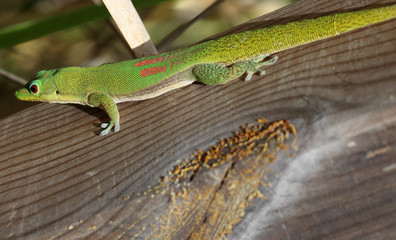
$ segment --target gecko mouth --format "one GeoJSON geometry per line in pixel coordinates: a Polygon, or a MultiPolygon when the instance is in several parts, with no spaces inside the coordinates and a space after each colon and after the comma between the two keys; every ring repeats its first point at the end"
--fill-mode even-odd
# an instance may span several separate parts
{"type": "Polygon", "coordinates": [[[19,100],[28,101],[40,101],[38,97],[37,96],[33,96],[30,92],[25,89],[22,88],[22,89],[17,90],[14,94],[19,100]]]}

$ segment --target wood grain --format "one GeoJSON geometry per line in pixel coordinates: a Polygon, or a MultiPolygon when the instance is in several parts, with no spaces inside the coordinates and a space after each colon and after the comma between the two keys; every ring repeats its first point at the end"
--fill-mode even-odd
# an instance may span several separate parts
{"type": "MultiPolygon", "coordinates": [[[[175,165],[174,160],[186,158],[197,149],[206,149],[221,138],[229,136],[242,125],[263,117],[269,120],[289,119],[298,129],[297,142],[299,149],[293,159],[281,151],[271,168],[279,177],[271,179],[271,186],[262,189],[268,200],[256,200],[246,209],[244,218],[232,230],[229,239],[390,239],[396,237],[396,119],[396,21],[389,21],[336,37],[279,53],[278,63],[266,69],[267,75],[253,78],[248,84],[237,80],[223,86],[206,86],[195,84],[146,101],[119,104],[121,119],[121,132],[103,137],[98,136],[99,124],[108,118],[101,110],[71,105],[39,104],[0,121],[0,239],[131,239],[136,232],[134,223],[145,220],[146,209],[155,215],[154,207],[170,205],[169,199],[154,198],[148,205],[140,205],[133,201],[126,201],[122,198],[144,190],[153,185],[175,165]]],[[[299,2],[233,29],[237,31],[291,21],[329,13],[395,3],[395,1],[317,0],[299,2]]],[[[188,232],[180,232],[168,238],[189,238],[188,232]]],[[[224,174],[224,169],[211,174],[213,182],[224,174]]],[[[185,223],[198,225],[193,216],[185,223]]],[[[203,202],[202,207],[210,206],[203,202]]]]}

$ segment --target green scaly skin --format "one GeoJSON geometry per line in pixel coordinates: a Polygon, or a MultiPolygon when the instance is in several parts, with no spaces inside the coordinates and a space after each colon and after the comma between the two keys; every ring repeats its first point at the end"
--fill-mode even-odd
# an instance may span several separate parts
{"type": "Polygon", "coordinates": [[[391,6],[338,14],[284,24],[230,35],[214,40],[208,41],[192,46],[145,58],[101,65],[94,67],[68,67],[38,72],[36,78],[14,94],[19,100],[64,103],[76,103],[96,107],[102,106],[110,117],[110,123],[103,123],[101,135],[105,135],[114,127],[115,132],[120,130],[119,115],[116,103],[127,101],[144,100],[184,86],[196,81],[209,85],[224,84],[231,80],[246,74],[245,80],[249,80],[254,73],[265,74],[259,67],[276,63],[277,57],[267,58],[271,54],[305,44],[324,39],[349,31],[391,19],[396,17],[396,4],[391,6]]]}

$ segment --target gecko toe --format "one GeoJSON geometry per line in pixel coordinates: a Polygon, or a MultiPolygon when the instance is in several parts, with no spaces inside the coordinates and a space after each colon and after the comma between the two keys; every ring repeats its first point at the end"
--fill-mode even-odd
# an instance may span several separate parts
{"type": "Polygon", "coordinates": [[[109,133],[109,129],[104,129],[106,130],[101,131],[100,136],[103,136],[109,133]]]}
{"type": "Polygon", "coordinates": [[[102,128],[106,128],[102,131],[101,130],[100,136],[103,136],[109,133],[110,131],[114,126],[115,125],[113,121],[108,122],[110,123],[102,123],[101,126],[102,128]]]}
{"type": "Polygon", "coordinates": [[[120,125],[119,124],[115,124],[114,131],[114,132],[118,132],[120,129],[120,125]]]}
{"type": "Polygon", "coordinates": [[[266,74],[266,71],[265,70],[257,69],[256,68],[256,73],[260,76],[262,76],[266,74]]]}
{"type": "Polygon", "coordinates": [[[279,58],[277,55],[276,55],[272,57],[270,61],[269,59],[270,64],[273,64],[277,62],[279,58]]]}
{"type": "Polygon", "coordinates": [[[249,71],[248,71],[245,78],[244,77],[244,81],[248,81],[251,80],[253,73],[249,71]]]}

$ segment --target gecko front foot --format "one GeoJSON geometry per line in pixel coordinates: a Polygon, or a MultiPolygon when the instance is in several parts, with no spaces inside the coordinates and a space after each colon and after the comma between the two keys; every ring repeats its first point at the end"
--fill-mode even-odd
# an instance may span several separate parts
{"type": "Polygon", "coordinates": [[[120,126],[119,123],[115,123],[114,121],[110,121],[109,123],[103,123],[101,124],[101,128],[105,128],[102,132],[101,130],[100,136],[103,136],[109,133],[112,128],[114,127],[114,132],[118,132],[120,130],[120,126]]]}
{"type": "Polygon", "coordinates": [[[88,103],[90,106],[97,107],[102,106],[109,116],[110,118],[110,122],[101,124],[101,128],[106,128],[99,134],[102,136],[108,134],[113,127],[115,132],[118,132],[120,128],[119,119],[119,113],[115,102],[113,98],[107,94],[103,93],[93,93],[88,96],[88,103]]]}

